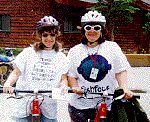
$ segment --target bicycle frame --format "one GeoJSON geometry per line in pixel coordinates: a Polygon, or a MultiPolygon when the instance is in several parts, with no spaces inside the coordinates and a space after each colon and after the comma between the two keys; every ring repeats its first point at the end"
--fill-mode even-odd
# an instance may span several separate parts
{"type": "Polygon", "coordinates": [[[107,107],[106,100],[108,96],[113,96],[113,94],[101,93],[102,97],[102,101],[101,104],[98,109],[96,116],[94,120],[94,122],[106,122],[107,116],[107,107]]]}
{"type": "Polygon", "coordinates": [[[12,62],[0,62],[0,84],[3,85],[4,85],[4,83],[6,82],[6,78],[7,79],[9,74],[13,71],[13,67],[11,63],[12,62]]]}
{"type": "Polygon", "coordinates": [[[32,106],[31,110],[32,112],[31,111],[32,116],[39,116],[40,114],[39,101],[38,99],[34,99],[32,102],[32,106]]]}
{"type": "Polygon", "coordinates": [[[39,101],[37,97],[37,95],[33,100],[31,104],[31,112],[32,118],[32,122],[36,122],[34,121],[40,122],[40,108],[39,101]]]}
{"type": "Polygon", "coordinates": [[[99,122],[100,121],[101,122],[101,120],[105,120],[106,118],[107,106],[105,101],[105,97],[103,100],[104,101],[102,101],[97,113],[95,118],[94,121],[95,122],[99,122]]]}

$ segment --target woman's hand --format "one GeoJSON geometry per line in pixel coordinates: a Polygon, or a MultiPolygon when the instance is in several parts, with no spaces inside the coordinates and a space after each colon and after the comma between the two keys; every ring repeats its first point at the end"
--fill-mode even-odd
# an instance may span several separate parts
{"type": "Polygon", "coordinates": [[[3,87],[3,91],[4,93],[8,93],[13,94],[14,93],[14,89],[10,84],[6,82],[3,87]]]}
{"type": "Polygon", "coordinates": [[[82,96],[84,93],[82,89],[81,90],[81,86],[80,88],[79,86],[76,78],[72,77],[68,77],[68,82],[69,80],[68,85],[73,91],[75,93],[78,95],[82,96]]]}
{"type": "Polygon", "coordinates": [[[124,89],[125,97],[123,98],[128,99],[132,98],[133,94],[133,92],[127,89],[125,91],[124,89]]]}
{"type": "Polygon", "coordinates": [[[64,94],[68,93],[68,91],[69,87],[67,85],[63,84],[61,84],[60,89],[63,96],[64,94]]]}
{"type": "Polygon", "coordinates": [[[84,93],[84,91],[79,87],[72,87],[73,92],[80,96],[82,96],[84,93]]]}

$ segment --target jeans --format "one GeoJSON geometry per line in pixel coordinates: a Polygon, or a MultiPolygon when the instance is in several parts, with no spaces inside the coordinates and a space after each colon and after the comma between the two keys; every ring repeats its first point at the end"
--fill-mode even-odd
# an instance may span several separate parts
{"type": "MultiPolygon", "coordinates": [[[[32,122],[32,116],[30,114],[30,116],[23,118],[15,118],[15,121],[18,122],[32,122]]],[[[41,122],[57,122],[57,119],[50,119],[46,118],[42,113],[41,115],[40,119],[41,117],[41,122]]]]}

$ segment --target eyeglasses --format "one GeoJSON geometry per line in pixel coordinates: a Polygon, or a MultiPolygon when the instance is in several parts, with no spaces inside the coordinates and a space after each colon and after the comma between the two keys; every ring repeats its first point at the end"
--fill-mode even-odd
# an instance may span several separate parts
{"type": "Polygon", "coordinates": [[[49,34],[52,38],[53,37],[57,34],[51,33],[44,33],[43,32],[42,37],[48,37],[49,34]]]}
{"type": "Polygon", "coordinates": [[[84,28],[85,31],[90,31],[92,29],[96,31],[101,31],[101,26],[99,25],[90,26],[92,25],[86,25],[84,28]]]}

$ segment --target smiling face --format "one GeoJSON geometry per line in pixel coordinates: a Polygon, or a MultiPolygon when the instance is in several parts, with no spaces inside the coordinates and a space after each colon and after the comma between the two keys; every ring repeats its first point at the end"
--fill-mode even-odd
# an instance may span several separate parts
{"type": "Polygon", "coordinates": [[[44,31],[41,36],[42,40],[42,42],[46,47],[47,51],[49,49],[52,49],[54,44],[55,44],[56,40],[56,35],[57,35],[53,29],[51,32],[44,31]]]}
{"type": "Polygon", "coordinates": [[[94,42],[98,40],[101,34],[101,32],[90,31],[86,31],[85,34],[85,35],[89,42],[94,42]]]}
{"type": "Polygon", "coordinates": [[[98,40],[101,35],[101,26],[99,25],[87,25],[84,27],[85,33],[85,35],[89,43],[92,43],[90,44],[94,43],[98,44],[97,40],[98,40]]]}

